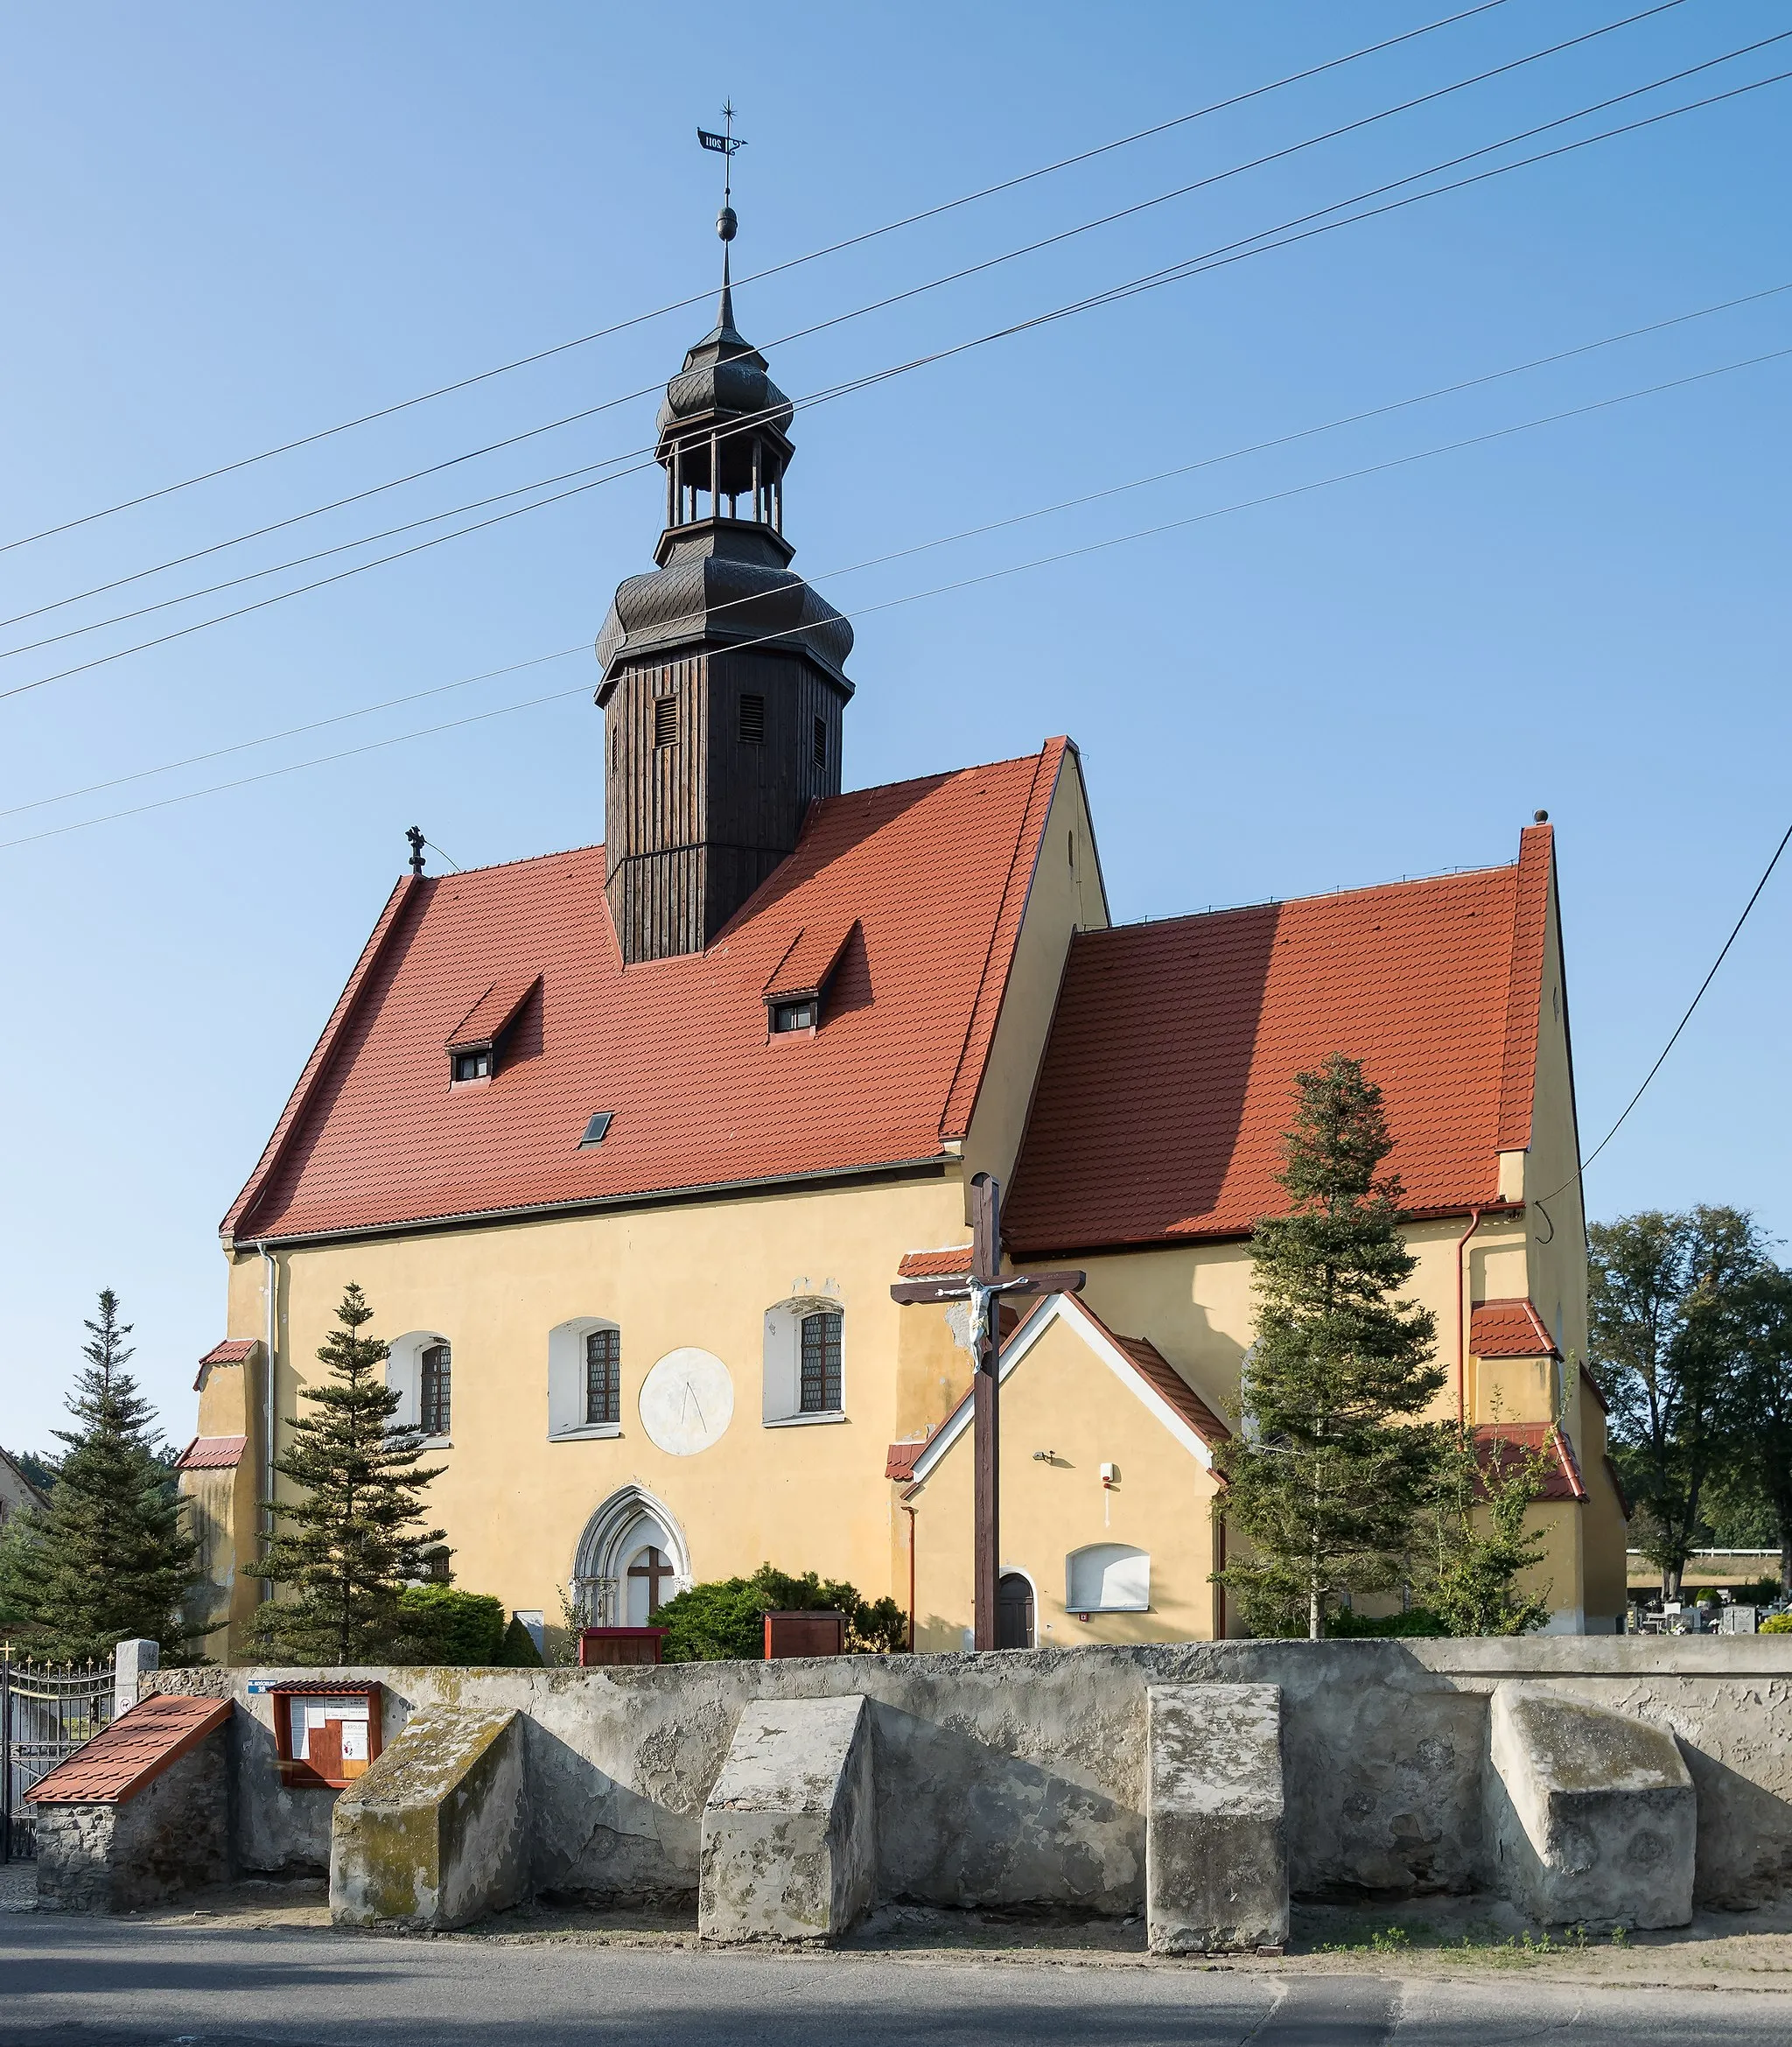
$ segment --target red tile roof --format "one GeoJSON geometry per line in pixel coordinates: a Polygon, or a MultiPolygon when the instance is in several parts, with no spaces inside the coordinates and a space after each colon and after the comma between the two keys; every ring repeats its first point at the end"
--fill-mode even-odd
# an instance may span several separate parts
{"type": "Polygon", "coordinates": [[[135,1795],[232,1716],[232,1701],[170,1694],[143,1699],[24,1793],[27,1802],[61,1804],[120,1803],[135,1795]]]}
{"type": "Polygon", "coordinates": [[[766,1002],[820,994],[858,927],[857,918],[847,923],[836,919],[831,922],[816,922],[800,930],[763,991],[766,1002]]]}
{"type": "Polygon", "coordinates": [[[394,891],[251,1179],[224,1221],[234,1238],[329,1233],[936,1159],[945,1139],[962,1137],[979,1090],[1048,805],[1069,744],[1054,739],[1036,756],[841,796],[814,807],[796,849],[704,953],[622,968],[606,907],[602,847],[441,878],[405,878],[394,891]],[[827,1015],[815,1037],[770,1037],[762,992],[801,932],[850,928],[859,931],[841,958],[827,1015]],[[525,1008],[490,1084],[450,1092],[441,1048],[486,989],[540,973],[542,998],[525,1008]],[[616,1118],[602,1145],[578,1148],[589,1117],[605,1109],[616,1118]]]}
{"type": "Polygon", "coordinates": [[[246,1435],[239,1434],[214,1437],[195,1436],[176,1462],[175,1468],[180,1469],[234,1469],[240,1462],[246,1447],[246,1435]]]}
{"type": "Polygon", "coordinates": [[[492,983],[450,1034],[446,1048],[449,1052],[492,1045],[503,1034],[540,983],[540,974],[517,974],[492,983]]]}
{"type": "Polygon", "coordinates": [[[1558,1356],[1558,1349],[1539,1312],[1528,1298],[1492,1300],[1472,1307],[1469,1349],[1481,1359],[1558,1356]]]}
{"type": "Polygon", "coordinates": [[[246,1362],[257,1348],[254,1340],[225,1340],[216,1344],[199,1360],[199,1371],[193,1383],[193,1390],[202,1390],[207,1369],[214,1365],[234,1364],[246,1362]]]}
{"type": "Polygon", "coordinates": [[[886,1476],[889,1479],[906,1483],[913,1477],[914,1467],[916,1459],[925,1448],[934,1432],[930,1431],[920,1437],[899,1441],[889,1445],[887,1449],[886,1476]]]}
{"type": "Polygon", "coordinates": [[[899,1278],[905,1279],[967,1277],[970,1270],[973,1246],[967,1244],[936,1250],[912,1251],[903,1254],[899,1263],[899,1278]]]}
{"type": "Polygon", "coordinates": [[[1536,1028],[1522,1027],[1526,1005],[1538,1001],[1552,842],[1546,825],[1524,831],[1516,865],[1326,896],[1080,934],[1073,942],[1029,1124],[1004,1212],[1005,1244],[1016,1258],[1038,1258],[1119,1245],[1248,1234],[1257,1218],[1286,1206],[1277,1179],[1297,1074],[1339,1050],[1360,1058],[1382,1090],[1408,1210],[1446,1214],[1498,1206],[1498,1151],[1527,1142],[1536,1028]]]}
{"type": "Polygon", "coordinates": [[[1545,1450],[1552,1453],[1550,1465],[1539,1499],[1544,1502],[1584,1502],[1589,1495],[1572,1447],[1565,1434],[1549,1423],[1479,1423],[1474,1429],[1478,1457],[1484,1471],[1509,1469],[1521,1454],[1545,1450]]]}
{"type": "Polygon", "coordinates": [[[1115,1342],[1130,1358],[1142,1375],[1211,1449],[1229,1439],[1231,1432],[1223,1420],[1189,1385],[1149,1340],[1126,1337],[1110,1331],[1115,1342]]]}

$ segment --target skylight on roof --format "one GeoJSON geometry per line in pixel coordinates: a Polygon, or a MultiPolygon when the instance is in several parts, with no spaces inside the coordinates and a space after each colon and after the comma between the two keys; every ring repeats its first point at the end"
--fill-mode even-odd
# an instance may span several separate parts
{"type": "Polygon", "coordinates": [[[613,1119],[613,1111],[598,1111],[591,1117],[578,1142],[578,1148],[589,1148],[602,1143],[613,1119]]]}

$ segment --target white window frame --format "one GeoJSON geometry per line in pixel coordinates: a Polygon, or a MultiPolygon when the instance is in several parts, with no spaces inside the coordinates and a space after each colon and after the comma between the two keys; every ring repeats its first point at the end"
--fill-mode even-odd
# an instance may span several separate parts
{"type": "Polygon", "coordinates": [[[585,1372],[584,1338],[598,1329],[620,1330],[618,1321],[598,1314],[575,1317],[551,1328],[548,1337],[548,1436],[550,1442],[614,1439],[623,1434],[620,1420],[613,1423],[585,1422],[585,1372]]]}
{"type": "MultiPolygon", "coordinates": [[[[386,1368],[386,1384],[399,1392],[401,1404],[393,1419],[395,1425],[408,1429],[419,1428],[421,1418],[422,1353],[438,1343],[448,1344],[452,1362],[455,1349],[452,1338],[438,1329],[416,1329],[407,1332],[391,1342],[386,1368]]],[[[452,1413],[456,1388],[451,1380],[451,1433],[425,1437],[425,1443],[437,1448],[452,1448],[452,1413]]]]}
{"type": "Polygon", "coordinates": [[[797,1294],[775,1304],[765,1312],[762,1357],[762,1425],[767,1428],[837,1424],[847,1420],[847,1338],[845,1309],[840,1299],[826,1294],[797,1294]],[[841,1316],[841,1401],[837,1408],[815,1412],[802,1412],[802,1323],[806,1314],[828,1313],[841,1316]]]}
{"type": "Polygon", "coordinates": [[[1151,1610],[1150,1590],[1150,1553],[1134,1545],[1117,1542],[1104,1542],[1082,1546],[1066,1556],[1066,1609],[1072,1614],[1144,1612],[1151,1610]],[[1130,1560],[1138,1560],[1143,1566],[1143,1596],[1133,1600],[1089,1600],[1078,1596],[1077,1569],[1079,1560],[1105,1555],[1109,1561],[1099,1568],[1103,1581],[1110,1566],[1130,1560]]]}

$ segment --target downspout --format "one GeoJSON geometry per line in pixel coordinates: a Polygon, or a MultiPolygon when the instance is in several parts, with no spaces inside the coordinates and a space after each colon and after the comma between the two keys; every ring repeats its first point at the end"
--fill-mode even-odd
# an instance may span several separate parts
{"type": "Polygon", "coordinates": [[[1478,1228],[1482,1214],[1481,1209],[1477,1206],[1472,1209],[1468,1226],[1456,1243],[1456,1300],[1458,1335],[1458,1412],[1459,1433],[1466,1429],[1466,1366],[1468,1336],[1466,1315],[1464,1251],[1478,1228]]]}
{"type": "Polygon", "coordinates": [[[907,1651],[914,1654],[915,1644],[916,1539],[916,1508],[901,1503],[901,1510],[909,1518],[908,1560],[908,1580],[907,1651]]]}
{"type": "MultiPolygon", "coordinates": [[[[264,1492],[261,1516],[264,1557],[274,1539],[275,1525],[272,1504],[275,1495],[275,1428],[276,1407],[275,1384],[276,1315],[277,1262],[264,1238],[256,1244],[263,1262],[265,1317],[264,1351],[266,1370],[263,1462],[264,1492]]],[[[272,1596],[271,1581],[264,1577],[260,1580],[262,1601],[272,1596]]]]}

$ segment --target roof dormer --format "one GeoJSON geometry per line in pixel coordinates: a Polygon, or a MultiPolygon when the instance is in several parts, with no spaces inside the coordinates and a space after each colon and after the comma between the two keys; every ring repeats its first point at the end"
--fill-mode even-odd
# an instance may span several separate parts
{"type": "Polygon", "coordinates": [[[447,1043],[451,1086],[458,1087],[488,1082],[497,1071],[502,1040],[541,982],[540,973],[526,978],[514,976],[492,982],[452,1033],[447,1043]]]}

